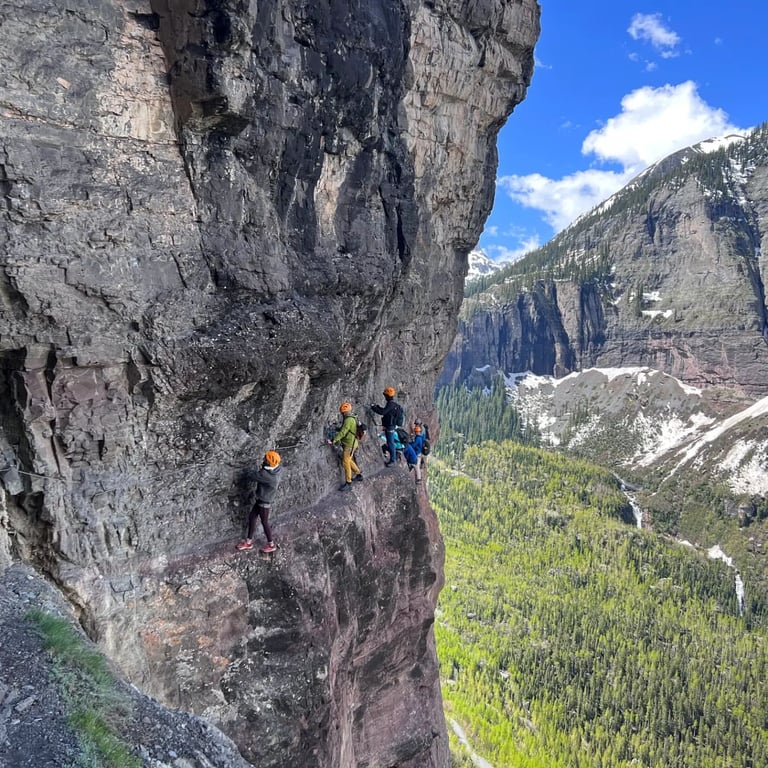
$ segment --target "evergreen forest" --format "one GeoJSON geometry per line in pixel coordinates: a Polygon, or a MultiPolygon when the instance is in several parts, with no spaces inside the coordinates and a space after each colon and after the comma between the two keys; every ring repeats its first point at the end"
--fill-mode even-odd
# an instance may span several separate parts
{"type": "MultiPolygon", "coordinates": [[[[446,546],[446,583],[440,597],[435,628],[448,730],[457,725],[474,752],[496,768],[761,768],[768,764],[768,632],[761,625],[750,629],[740,612],[731,568],[688,547],[629,524],[628,503],[614,476],[606,469],[516,440],[504,440],[497,429],[502,423],[521,438],[519,424],[498,392],[442,391],[438,398],[443,433],[429,464],[429,497],[438,514],[446,546]]],[[[468,749],[454,737],[451,744],[456,767],[473,765],[468,749]]]]}

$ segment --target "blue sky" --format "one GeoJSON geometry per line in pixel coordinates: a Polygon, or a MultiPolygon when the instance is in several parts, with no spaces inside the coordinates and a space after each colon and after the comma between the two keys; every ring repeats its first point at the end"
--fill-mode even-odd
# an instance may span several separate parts
{"type": "Polygon", "coordinates": [[[500,133],[496,199],[478,247],[493,259],[515,258],[550,239],[579,215],[608,197],[647,166],[678,149],[707,138],[748,129],[768,120],[767,48],[768,0],[733,0],[729,2],[674,0],[640,3],[633,0],[540,0],[542,32],[535,51],[536,67],[526,100],[518,106],[500,133]]]}

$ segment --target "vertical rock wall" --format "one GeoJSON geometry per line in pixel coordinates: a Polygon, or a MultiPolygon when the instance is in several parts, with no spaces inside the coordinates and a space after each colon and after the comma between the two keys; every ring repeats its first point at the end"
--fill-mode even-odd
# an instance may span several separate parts
{"type": "Polygon", "coordinates": [[[167,704],[205,714],[235,738],[246,756],[260,765],[375,766],[445,765],[446,751],[431,627],[442,571],[442,548],[434,516],[407,476],[381,473],[376,433],[361,453],[368,479],[349,499],[326,498],[338,481],[338,461],[322,443],[323,426],[346,398],[361,411],[388,383],[398,388],[409,415],[432,419],[432,386],[454,334],[467,253],[479,235],[492,200],[496,132],[528,86],[539,19],[536,1],[319,3],[212,0],[19,0],[0,17],[0,304],[0,563],[23,559],[51,577],[72,601],[84,625],[135,682],[167,704]],[[286,472],[274,521],[283,547],[274,562],[232,553],[249,499],[248,473],[268,447],[282,452],[286,472]]]}

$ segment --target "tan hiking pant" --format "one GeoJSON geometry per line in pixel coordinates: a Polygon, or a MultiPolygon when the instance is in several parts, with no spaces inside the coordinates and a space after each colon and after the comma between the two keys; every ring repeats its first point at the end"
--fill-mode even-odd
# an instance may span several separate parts
{"type": "Polygon", "coordinates": [[[346,483],[351,483],[353,476],[360,473],[360,470],[354,460],[354,450],[352,449],[344,448],[343,451],[341,461],[345,476],[346,483]]]}

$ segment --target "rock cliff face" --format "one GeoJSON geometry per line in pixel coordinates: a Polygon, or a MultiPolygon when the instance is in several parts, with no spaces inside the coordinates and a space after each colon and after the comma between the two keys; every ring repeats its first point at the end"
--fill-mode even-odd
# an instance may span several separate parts
{"type": "Polygon", "coordinates": [[[89,633],[139,686],[168,705],[204,714],[234,738],[247,758],[261,766],[445,766],[446,745],[431,627],[442,576],[442,544],[429,503],[398,470],[382,474],[375,432],[361,454],[368,480],[348,498],[326,498],[338,481],[337,459],[322,443],[322,427],[344,398],[361,408],[392,383],[411,415],[432,419],[432,387],[454,334],[468,250],[475,244],[491,202],[497,131],[529,85],[540,10],[535,0],[337,3],[150,0],[23,0],[5,9],[0,24],[4,55],[0,61],[0,465],[0,565],[21,559],[43,572],[67,595],[89,633]],[[272,562],[233,552],[248,505],[248,473],[268,447],[282,452],[285,476],[273,520],[282,549],[272,562]]]}
{"type": "Polygon", "coordinates": [[[499,283],[468,299],[460,332],[448,360],[443,380],[466,379],[476,367],[492,365],[508,372],[525,370],[558,376],[587,367],[648,366],[670,374],[695,387],[727,387],[744,396],[768,395],[768,352],[765,290],[768,219],[768,132],[763,128],[712,153],[703,145],[681,151],[645,172],[621,192],[567,229],[541,250],[500,274],[499,283]]]}

